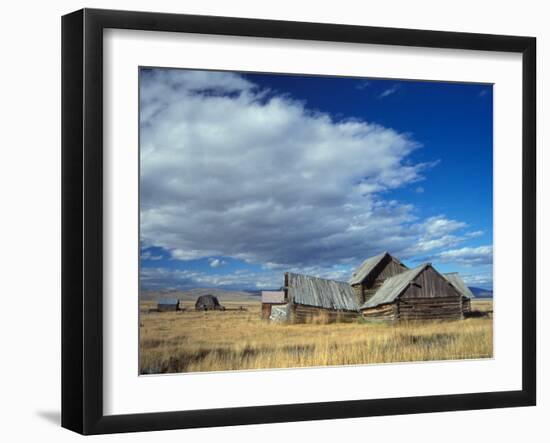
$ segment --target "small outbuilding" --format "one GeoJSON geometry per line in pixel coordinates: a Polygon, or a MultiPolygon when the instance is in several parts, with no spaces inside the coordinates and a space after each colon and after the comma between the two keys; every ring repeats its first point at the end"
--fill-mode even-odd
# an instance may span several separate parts
{"type": "Polygon", "coordinates": [[[314,319],[321,318],[328,322],[352,320],[361,317],[367,320],[383,321],[438,320],[449,320],[464,319],[464,313],[470,312],[471,299],[475,296],[457,273],[440,274],[429,262],[410,269],[386,251],[365,261],[354,271],[348,283],[288,272],[286,273],[282,292],[264,291],[262,295],[262,317],[275,321],[308,322],[314,319]]]}
{"type": "Polygon", "coordinates": [[[181,309],[180,306],[180,301],[176,299],[171,299],[167,300],[164,300],[158,301],[157,305],[157,309],[159,312],[163,312],[178,311],[181,309]]]}
{"type": "Polygon", "coordinates": [[[392,321],[403,320],[454,320],[463,318],[462,293],[448,280],[433,268],[430,263],[426,263],[386,279],[373,296],[366,301],[360,308],[363,318],[370,320],[388,320],[392,321]]]}
{"type": "Polygon", "coordinates": [[[282,289],[281,291],[261,291],[261,304],[262,302],[261,317],[263,319],[269,319],[271,315],[273,306],[277,306],[286,304],[285,293],[282,289]]]}
{"type": "Polygon", "coordinates": [[[300,323],[313,321],[318,319],[326,322],[355,320],[358,316],[358,305],[351,287],[348,283],[293,273],[285,273],[285,285],[286,299],[289,305],[286,311],[290,321],[300,323]]]}
{"type": "Polygon", "coordinates": [[[218,298],[213,295],[208,294],[204,295],[198,297],[195,305],[195,309],[200,311],[219,310],[226,310],[219,302],[218,298]]]}

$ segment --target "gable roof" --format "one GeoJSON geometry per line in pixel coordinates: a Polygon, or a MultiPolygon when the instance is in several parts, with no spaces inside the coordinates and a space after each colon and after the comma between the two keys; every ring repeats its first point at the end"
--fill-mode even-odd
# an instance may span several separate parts
{"type": "Polygon", "coordinates": [[[430,263],[425,263],[415,268],[411,269],[387,279],[384,282],[372,298],[365,302],[360,309],[374,307],[379,305],[393,302],[421,272],[429,266],[431,266],[430,263]]]}
{"type": "Polygon", "coordinates": [[[458,272],[454,272],[452,273],[447,273],[443,275],[463,296],[470,299],[475,297],[471,291],[460,276],[458,272]]]}
{"type": "Polygon", "coordinates": [[[380,254],[366,259],[353,273],[349,281],[350,285],[358,284],[362,283],[380,262],[388,255],[390,255],[386,250],[380,254]]]}
{"type": "Polygon", "coordinates": [[[348,283],[324,279],[301,274],[287,273],[288,277],[288,297],[290,301],[300,304],[338,310],[354,311],[358,310],[358,304],[352,288],[348,283]]]}

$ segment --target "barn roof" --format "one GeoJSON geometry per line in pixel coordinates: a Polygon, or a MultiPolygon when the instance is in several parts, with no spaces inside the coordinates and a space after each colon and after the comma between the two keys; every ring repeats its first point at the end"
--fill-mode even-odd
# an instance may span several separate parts
{"type": "Polygon", "coordinates": [[[391,257],[395,261],[401,264],[401,262],[390,254],[389,252],[385,251],[380,254],[366,259],[353,273],[349,281],[350,285],[360,284],[367,278],[380,262],[387,256],[391,257]]]}
{"type": "Polygon", "coordinates": [[[353,290],[348,283],[324,279],[300,274],[288,273],[288,294],[289,300],[299,304],[337,310],[357,311],[358,304],[354,295],[353,290]]]}
{"type": "Polygon", "coordinates": [[[284,291],[262,291],[261,293],[261,297],[262,303],[284,303],[285,301],[285,296],[284,291]]]}
{"type": "Polygon", "coordinates": [[[219,302],[218,298],[215,296],[211,294],[204,294],[206,295],[202,295],[198,296],[197,301],[198,302],[212,302],[216,303],[219,302]]]}
{"type": "Polygon", "coordinates": [[[411,269],[387,279],[378,290],[373,297],[364,303],[360,309],[374,307],[383,304],[393,302],[421,272],[429,266],[431,266],[430,263],[425,263],[415,268],[411,269]]]}
{"type": "Polygon", "coordinates": [[[158,304],[163,305],[176,305],[180,302],[179,301],[178,299],[164,299],[158,301],[158,304]]]}
{"type": "Polygon", "coordinates": [[[476,298],[457,272],[452,273],[447,273],[442,275],[462,294],[465,298],[476,298]]]}

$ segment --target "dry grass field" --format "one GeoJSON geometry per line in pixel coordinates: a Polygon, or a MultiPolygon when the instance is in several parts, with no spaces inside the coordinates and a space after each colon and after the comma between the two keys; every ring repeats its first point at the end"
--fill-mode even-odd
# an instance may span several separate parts
{"type": "MultiPolygon", "coordinates": [[[[195,312],[190,301],[185,312],[149,312],[157,304],[145,301],[140,303],[140,370],[142,374],[190,372],[345,365],[415,361],[484,358],[492,357],[493,342],[492,317],[469,318],[461,321],[431,322],[415,322],[395,324],[367,323],[359,320],[355,323],[311,324],[279,324],[260,320],[260,302],[225,302],[221,299],[222,304],[228,308],[247,307],[246,311],[235,310],[202,312],[195,312]]],[[[492,311],[492,301],[477,300],[472,302],[472,311],[483,312],[492,311]]]]}

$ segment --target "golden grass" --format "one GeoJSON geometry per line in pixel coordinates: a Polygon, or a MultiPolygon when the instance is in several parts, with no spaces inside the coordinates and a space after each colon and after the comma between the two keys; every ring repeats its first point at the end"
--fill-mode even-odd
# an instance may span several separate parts
{"type": "MultiPolygon", "coordinates": [[[[304,367],[437,360],[484,358],[493,357],[492,318],[474,318],[458,321],[409,322],[396,324],[368,323],[363,322],[323,324],[278,324],[260,320],[260,303],[224,303],[229,309],[245,305],[248,311],[202,312],[193,311],[160,313],[148,311],[155,303],[142,302],[140,320],[140,369],[142,374],[304,367]]],[[[472,310],[492,311],[492,301],[472,302],[472,310]]]]}

